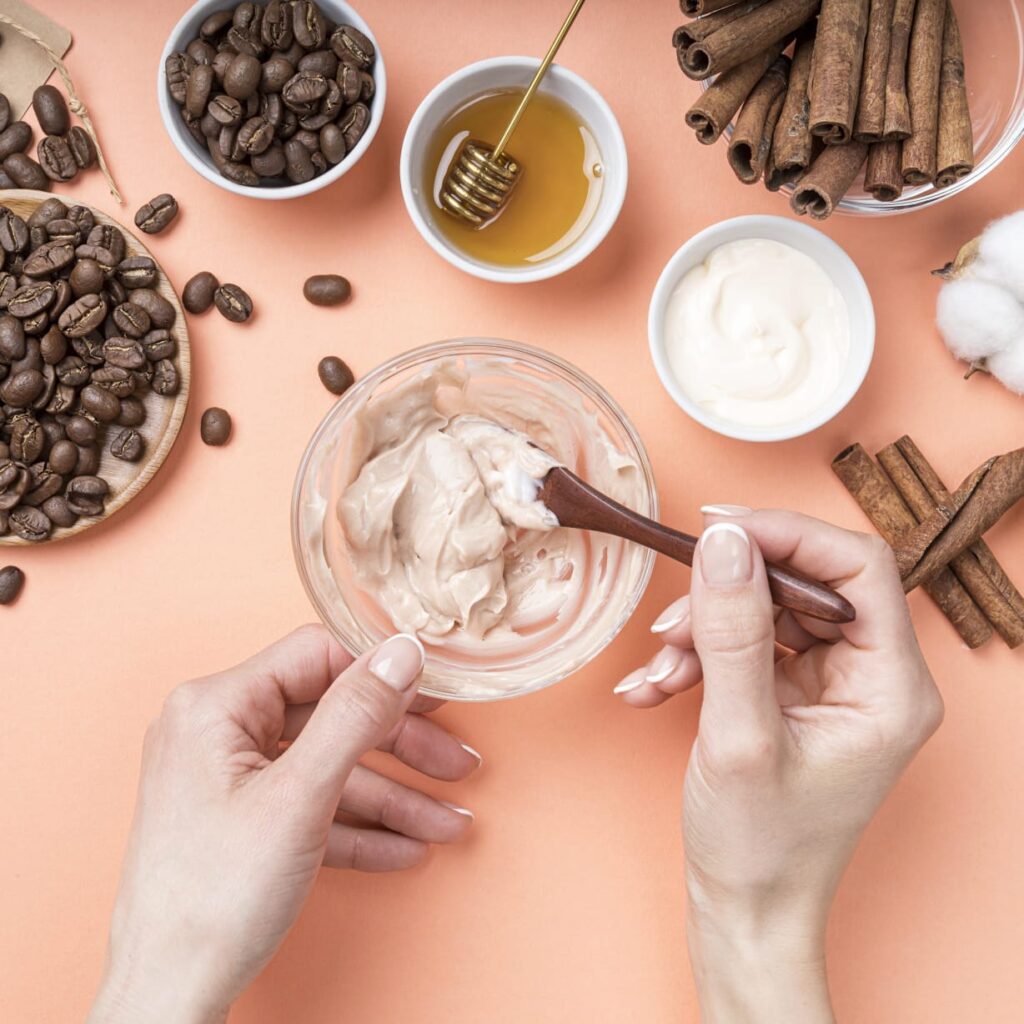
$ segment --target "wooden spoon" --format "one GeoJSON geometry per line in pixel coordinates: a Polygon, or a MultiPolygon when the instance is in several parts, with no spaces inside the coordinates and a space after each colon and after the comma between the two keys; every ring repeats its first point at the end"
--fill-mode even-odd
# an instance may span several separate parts
{"type": "MultiPolygon", "coordinates": [[[[650,548],[686,565],[691,565],[698,541],[696,537],[676,531],[623,506],[590,486],[566,468],[558,466],[550,470],[545,477],[538,497],[564,527],[590,530],[620,537],[650,548]]],[[[831,588],[782,566],[769,563],[766,567],[773,603],[790,610],[828,623],[842,624],[854,621],[857,612],[848,600],[831,588]]]]}

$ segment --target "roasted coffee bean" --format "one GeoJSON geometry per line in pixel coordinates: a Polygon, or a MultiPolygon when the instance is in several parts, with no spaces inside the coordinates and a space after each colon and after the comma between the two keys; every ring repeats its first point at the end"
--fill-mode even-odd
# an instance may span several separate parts
{"type": "Polygon", "coordinates": [[[292,7],[293,11],[293,29],[295,41],[308,50],[319,49],[324,43],[327,33],[327,23],[314,0],[295,0],[292,7]]]}
{"type": "Polygon", "coordinates": [[[62,332],[56,326],[51,326],[40,341],[40,352],[43,360],[47,365],[57,366],[65,357],[67,353],[67,341],[62,332]]]}
{"type": "Polygon", "coordinates": [[[9,101],[6,95],[0,93],[0,132],[6,129],[10,122],[11,114],[11,109],[9,101]]]}
{"type": "Polygon", "coordinates": [[[113,260],[115,267],[126,255],[126,243],[123,233],[115,226],[103,223],[94,225],[88,234],[86,244],[109,253],[113,260]]]}
{"type": "Polygon", "coordinates": [[[81,415],[71,416],[65,427],[68,438],[77,445],[83,445],[95,443],[98,433],[96,421],[89,417],[81,415]]]}
{"type": "Polygon", "coordinates": [[[76,445],[70,438],[57,441],[51,448],[48,457],[49,468],[55,473],[65,476],[73,471],[77,463],[79,453],[76,445]]]}
{"type": "Polygon", "coordinates": [[[209,446],[224,446],[230,438],[232,427],[232,420],[230,414],[222,408],[214,407],[208,409],[202,414],[200,431],[202,440],[209,446]]]}
{"type": "Polygon", "coordinates": [[[75,389],[58,382],[55,387],[53,396],[46,407],[46,412],[56,415],[69,414],[77,402],[77,393],[75,389]]]}
{"type": "Polygon", "coordinates": [[[4,206],[0,211],[0,246],[6,254],[22,253],[28,246],[30,239],[30,230],[27,222],[4,206]]]}
{"type": "Polygon", "coordinates": [[[207,108],[207,112],[219,126],[235,126],[240,123],[243,112],[242,104],[239,100],[224,94],[220,94],[211,99],[207,108]]]}
{"type": "Polygon", "coordinates": [[[261,26],[261,39],[265,46],[278,50],[286,50],[292,45],[293,37],[293,29],[291,3],[286,0],[271,0],[265,8],[261,26]]]}
{"type": "Polygon", "coordinates": [[[0,271],[0,309],[6,309],[10,299],[17,289],[18,285],[16,276],[6,271],[0,271]]]}
{"type": "Polygon", "coordinates": [[[146,407],[139,397],[129,396],[121,399],[121,411],[116,423],[123,427],[136,427],[142,424],[146,418],[146,407]]]}
{"type": "Polygon", "coordinates": [[[176,394],[180,385],[180,379],[176,368],[171,360],[165,359],[157,362],[154,366],[154,373],[152,381],[152,390],[163,397],[176,394]]]}
{"type": "Polygon", "coordinates": [[[301,115],[310,112],[315,104],[326,95],[328,89],[326,76],[317,72],[298,72],[284,85],[281,91],[282,99],[287,106],[301,115]]]}
{"type": "Polygon", "coordinates": [[[57,88],[51,85],[42,85],[35,90],[32,97],[32,106],[42,131],[49,135],[56,136],[65,134],[70,128],[70,115],[63,95],[57,88]]]}
{"type": "Polygon", "coordinates": [[[75,301],[62,313],[58,321],[59,328],[70,338],[81,338],[100,326],[107,314],[107,304],[101,296],[93,294],[86,294],[75,301]]]}
{"type": "Polygon", "coordinates": [[[44,381],[44,387],[32,404],[32,408],[38,410],[44,410],[53,397],[57,382],[55,367],[44,363],[41,371],[44,381]]]}
{"type": "Polygon", "coordinates": [[[347,152],[344,134],[337,124],[329,123],[320,130],[320,149],[330,164],[338,164],[343,160],[347,152]]]}
{"type": "Polygon", "coordinates": [[[73,157],[79,168],[84,169],[89,168],[97,162],[98,157],[96,147],[91,137],[82,126],[74,125],[66,135],[66,140],[73,157]]]}
{"type": "Polygon", "coordinates": [[[46,226],[56,220],[66,219],[69,211],[66,205],[59,198],[51,197],[39,204],[34,211],[28,218],[27,222],[29,229],[41,226],[46,226]]]}
{"type": "MultiPolygon", "coordinates": [[[[48,329],[50,325],[50,317],[48,311],[44,309],[23,319],[23,324],[26,334],[33,337],[38,337],[44,334],[48,329]]],[[[53,293],[56,294],[56,288],[53,293]]]]}
{"type": "Polygon", "coordinates": [[[70,284],[65,278],[59,277],[54,283],[56,293],[53,301],[48,311],[52,322],[58,319],[60,315],[74,299],[70,284]]]}
{"type": "Polygon", "coordinates": [[[125,288],[131,289],[142,288],[150,288],[157,282],[158,276],[156,264],[149,256],[131,256],[122,260],[118,265],[116,271],[117,278],[125,288]]]}
{"type": "Polygon", "coordinates": [[[8,304],[8,311],[13,315],[21,319],[26,333],[31,334],[32,330],[28,321],[49,308],[57,294],[54,285],[47,281],[36,281],[19,288],[11,298],[8,304]]]}
{"type": "Polygon", "coordinates": [[[120,399],[131,395],[136,389],[137,382],[132,370],[109,363],[92,371],[91,384],[101,388],[120,399]]]}
{"type": "Polygon", "coordinates": [[[106,278],[112,276],[120,260],[109,250],[97,245],[87,243],[76,247],[76,256],[79,260],[88,259],[95,261],[100,267],[106,278]]]}
{"type": "MultiPolygon", "coordinates": [[[[0,605],[10,605],[16,600],[20,593],[24,584],[25,576],[22,570],[12,565],[0,569],[0,605]]],[[[6,96],[3,100],[6,104],[6,96]]]]}
{"type": "Polygon", "coordinates": [[[252,169],[261,177],[276,177],[285,172],[286,160],[284,150],[281,145],[275,144],[270,147],[263,153],[254,155],[251,160],[252,169]]]}
{"type": "Polygon", "coordinates": [[[237,142],[240,149],[249,156],[261,154],[271,145],[274,139],[274,129],[266,120],[258,116],[249,119],[240,127],[237,142]]]}
{"type": "Polygon", "coordinates": [[[135,216],[135,225],[148,234],[155,234],[164,231],[177,216],[179,211],[178,203],[172,195],[165,193],[156,196],[138,210],[135,216]]]}
{"type": "Polygon", "coordinates": [[[71,528],[78,520],[78,516],[70,510],[66,498],[61,495],[56,495],[43,502],[41,509],[55,527],[62,528],[71,528]]]}
{"type": "Polygon", "coordinates": [[[341,25],[335,29],[330,39],[331,48],[340,59],[352,63],[361,69],[369,68],[375,60],[375,48],[371,40],[363,33],[351,25],[341,25]]]}
{"type": "Polygon", "coordinates": [[[28,469],[21,463],[8,458],[0,462],[0,511],[8,512],[19,505],[22,497],[27,490],[30,482],[30,475],[28,469]]]}
{"type": "Polygon", "coordinates": [[[91,444],[79,446],[79,459],[72,476],[91,476],[98,472],[101,459],[101,453],[98,444],[91,444]]]}
{"type": "Polygon", "coordinates": [[[27,258],[24,265],[23,272],[26,276],[35,278],[50,277],[71,264],[75,259],[75,247],[71,242],[48,241],[35,249],[27,258]]]}
{"type": "Polygon", "coordinates": [[[55,444],[62,440],[66,440],[66,431],[63,423],[59,422],[56,417],[44,415],[39,421],[47,440],[47,450],[50,451],[55,444]]]}
{"type": "Polygon", "coordinates": [[[315,169],[312,162],[309,149],[300,141],[295,138],[291,138],[284,144],[284,153],[286,160],[285,174],[292,183],[303,183],[312,179],[315,175],[315,169]]]}
{"type": "Polygon", "coordinates": [[[301,129],[295,133],[294,139],[302,144],[308,150],[311,155],[319,151],[319,133],[308,129],[301,129]]]}
{"type": "Polygon", "coordinates": [[[110,444],[110,452],[114,457],[126,462],[137,462],[142,456],[144,452],[144,442],[140,434],[134,429],[127,428],[119,432],[110,444]]]}
{"type": "Polygon", "coordinates": [[[351,63],[341,63],[338,68],[336,76],[336,81],[341,90],[343,101],[346,106],[352,105],[360,98],[362,90],[362,72],[351,63]]]}
{"type": "Polygon", "coordinates": [[[141,338],[151,330],[151,323],[149,315],[146,310],[131,301],[119,304],[113,311],[112,318],[115,325],[126,337],[136,339],[141,338]]]}
{"type": "Polygon", "coordinates": [[[2,165],[4,170],[16,183],[18,187],[23,189],[46,190],[50,189],[50,179],[37,162],[23,153],[14,153],[4,159],[2,165]]]}
{"type": "Polygon", "coordinates": [[[110,491],[106,480],[91,474],[84,474],[75,477],[68,484],[66,492],[67,503],[70,510],[77,515],[96,516],[102,514],[105,500],[110,491]]]}
{"type": "Polygon", "coordinates": [[[265,94],[270,95],[279,94],[285,83],[293,77],[296,72],[296,67],[283,57],[275,54],[261,66],[260,90],[265,94]]]}
{"type": "Polygon", "coordinates": [[[323,385],[331,394],[342,395],[354,382],[354,375],[346,363],[338,357],[329,356],[322,359],[318,365],[318,374],[323,385]]]}
{"type": "Polygon", "coordinates": [[[196,39],[189,43],[186,49],[186,53],[196,64],[211,65],[217,51],[207,42],[202,39],[196,39]]]}
{"type": "Polygon", "coordinates": [[[363,103],[369,105],[375,96],[376,90],[375,80],[372,74],[366,71],[360,71],[361,89],[360,98],[363,103]]]}
{"type": "Polygon", "coordinates": [[[247,53],[241,52],[234,57],[224,74],[223,86],[226,93],[237,100],[245,100],[255,93],[261,79],[262,67],[259,61],[253,56],[247,53]]]}
{"type": "Polygon", "coordinates": [[[176,311],[174,305],[155,290],[147,288],[134,289],[129,292],[129,300],[140,307],[149,315],[152,327],[168,329],[175,323],[176,311]]]}
{"type": "Polygon", "coordinates": [[[214,82],[214,72],[210,64],[195,64],[188,74],[186,86],[185,109],[190,116],[197,119],[201,117],[206,108],[214,82]]]}
{"type": "Polygon", "coordinates": [[[200,35],[203,39],[210,40],[214,38],[230,25],[231,25],[233,12],[229,9],[224,11],[216,12],[207,17],[200,27],[200,35]]]}
{"type": "Polygon", "coordinates": [[[90,383],[83,388],[80,394],[81,406],[101,423],[111,423],[118,417],[120,410],[120,400],[108,390],[94,383],[90,383]]]}
{"type": "Polygon", "coordinates": [[[54,181],[65,182],[69,181],[77,175],[79,168],[68,143],[64,137],[49,135],[40,140],[37,149],[38,163],[48,178],[54,181]]]}
{"type": "Polygon", "coordinates": [[[261,183],[258,174],[248,165],[232,160],[224,160],[219,167],[221,172],[225,178],[239,185],[247,187],[257,187],[261,183]]]}
{"type": "Polygon", "coordinates": [[[45,225],[45,230],[50,241],[69,242],[76,248],[82,241],[81,233],[76,225],[69,218],[53,219],[45,225]]]}
{"type": "Polygon", "coordinates": [[[186,102],[187,92],[187,81],[189,73],[195,63],[187,54],[180,52],[169,54],[165,62],[165,76],[172,99],[180,106],[186,102]]]}
{"type": "Polygon", "coordinates": [[[89,381],[91,373],[90,367],[78,354],[66,356],[56,367],[57,377],[60,383],[70,387],[77,388],[82,386],[89,381]]]}
{"type": "Polygon", "coordinates": [[[83,238],[87,238],[95,224],[95,219],[91,210],[87,207],[79,206],[70,207],[67,217],[78,226],[83,238]]]}
{"type": "Polygon", "coordinates": [[[11,362],[23,358],[26,351],[26,340],[23,326],[20,320],[8,314],[0,316],[0,361],[11,362]]]}
{"type": "Polygon", "coordinates": [[[32,128],[25,121],[13,121],[0,134],[0,161],[4,160],[9,156],[16,153],[23,153],[32,141],[32,128]]]}
{"type": "Polygon", "coordinates": [[[351,296],[351,284],[346,278],[336,274],[323,274],[310,276],[304,284],[303,293],[308,302],[320,306],[334,306],[346,302],[351,296]]]}
{"type": "Polygon", "coordinates": [[[364,103],[357,103],[347,110],[344,116],[339,120],[338,124],[344,134],[345,142],[349,153],[353,150],[368,128],[371,118],[370,110],[364,103]]]}
{"type": "Polygon", "coordinates": [[[247,321],[251,316],[253,309],[253,304],[251,298],[239,285],[228,283],[218,287],[214,294],[214,302],[219,312],[227,319],[233,322],[239,323],[247,321]]]}
{"type": "Polygon", "coordinates": [[[11,456],[18,461],[27,464],[33,463],[40,458],[46,445],[46,436],[42,427],[34,417],[26,417],[19,420],[11,431],[10,446],[11,456]]]}
{"type": "Polygon", "coordinates": [[[25,343],[25,350],[22,357],[11,362],[10,367],[11,376],[26,370],[34,370],[42,372],[44,364],[41,355],[41,346],[38,338],[32,337],[27,337],[25,343]]]}
{"type": "Polygon", "coordinates": [[[37,463],[31,467],[32,479],[28,490],[22,500],[22,505],[39,508],[43,503],[63,490],[64,484],[63,478],[49,469],[45,463],[37,463]]]}
{"type": "Polygon", "coordinates": [[[172,358],[176,354],[177,344],[172,334],[164,329],[158,329],[149,332],[142,340],[143,346],[147,359],[154,363],[164,359],[172,358]]]}
{"type": "Polygon", "coordinates": [[[38,508],[22,505],[15,508],[10,512],[9,519],[10,529],[23,539],[32,542],[40,542],[46,540],[52,529],[52,524],[46,515],[38,508]]]}
{"type": "Polygon", "coordinates": [[[86,364],[90,367],[97,367],[102,366],[103,362],[102,348],[103,340],[94,333],[81,337],[71,338],[71,343],[74,353],[86,364]]]}
{"type": "Polygon", "coordinates": [[[308,53],[300,59],[296,70],[303,71],[316,72],[322,74],[328,78],[333,78],[338,70],[338,59],[331,49],[319,49],[308,53]]]}
{"type": "Polygon", "coordinates": [[[211,272],[201,271],[193,276],[185,285],[182,294],[182,300],[185,310],[196,315],[207,311],[213,304],[215,291],[219,286],[219,281],[211,272]]]}
{"type": "MultiPolygon", "coordinates": [[[[141,369],[147,362],[146,355],[141,341],[130,337],[114,337],[106,340],[103,347],[105,359],[112,366],[128,370],[141,369]]],[[[96,380],[95,373],[92,380],[96,380]]]]}
{"type": "Polygon", "coordinates": [[[181,117],[186,129],[199,146],[202,147],[206,145],[207,139],[203,133],[200,126],[200,119],[194,118],[183,108],[181,111],[181,117]]]}
{"type": "Polygon", "coordinates": [[[89,294],[97,294],[102,291],[106,280],[103,270],[97,262],[91,259],[79,259],[70,274],[69,281],[72,291],[77,298],[89,294]]]}

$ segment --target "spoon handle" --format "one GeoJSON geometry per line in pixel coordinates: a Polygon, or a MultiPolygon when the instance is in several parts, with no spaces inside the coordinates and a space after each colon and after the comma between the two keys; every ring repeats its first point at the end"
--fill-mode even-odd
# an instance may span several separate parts
{"type": "MultiPolygon", "coordinates": [[[[686,565],[692,565],[698,541],[696,537],[672,529],[623,506],[590,486],[562,466],[548,473],[540,498],[564,527],[583,529],[618,536],[654,550],[686,565]]],[[[766,567],[773,602],[786,609],[834,624],[848,623],[855,619],[856,611],[850,602],[834,589],[783,566],[767,562],[766,567]]]]}

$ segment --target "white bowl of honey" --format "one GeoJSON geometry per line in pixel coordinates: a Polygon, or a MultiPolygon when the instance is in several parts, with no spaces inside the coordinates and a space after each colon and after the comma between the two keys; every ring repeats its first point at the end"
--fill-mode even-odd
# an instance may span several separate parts
{"type": "Polygon", "coordinates": [[[538,66],[536,57],[499,57],[468,65],[441,82],[421,103],[406,131],[400,163],[402,193],[412,221],[429,245],[449,263],[477,277],[497,282],[523,283],[552,278],[578,264],[600,245],[618,218],[628,183],[628,162],[624,138],[613,112],[595,88],[575,73],[559,65],[552,65],[507,148],[524,168],[522,177],[496,221],[477,229],[446,211],[438,200],[445,176],[467,138],[496,144],[538,66]]]}

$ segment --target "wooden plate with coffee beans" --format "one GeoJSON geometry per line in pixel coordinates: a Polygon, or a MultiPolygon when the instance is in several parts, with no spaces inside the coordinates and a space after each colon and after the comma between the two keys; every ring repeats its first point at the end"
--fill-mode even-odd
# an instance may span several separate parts
{"type": "Polygon", "coordinates": [[[187,409],[190,384],[190,348],[184,314],[177,295],[159,264],[134,234],[100,211],[45,192],[0,189],[0,547],[63,540],[85,531],[125,507],[155,476],[177,438],[187,409]]]}

